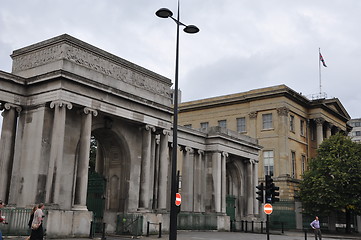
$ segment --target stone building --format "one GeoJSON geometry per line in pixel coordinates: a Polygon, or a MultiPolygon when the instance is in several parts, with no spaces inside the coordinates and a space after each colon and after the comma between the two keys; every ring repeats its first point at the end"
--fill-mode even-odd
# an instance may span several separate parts
{"type": "Polygon", "coordinates": [[[212,227],[219,230],[229,230],[230,215],[236,219],[253,218],[258,214],[258,207],[253,190],[258,181],[257,168],[260,147],[256,139],[216,127],[203,132],[179,127],[179,146],[172,146],[172,126],[171,80],[65,34],[15,51],[11,56],[13,60],[12,74],[0,70],[0,106],[2,111],[3,121],[0,143],[0,198],[14,208],[29,208],[37,203],[44,202],[48,213],[45,224],[49,237],[88,236],[94,211],[90,205],[91,201],[96,200],[101,204],[96,216],[106,223],[106,232],[115,233],[125,216],[136,215],[144,219],[142,228],[145,233],[146,222],[163,223],[163,230],[167,231],[169,226],[170,186],[171,148],[177,147],[181,148],[179,169],[182,173],[183,212],[189,214],[185,217],[190,220],[200,216],[213,220],[212,227]],[[89,193],[90,184],[89,155],[91,135],[98,142],[95,168],[96,174],[105,181],[101,190],[93,198],[89,193]],[[227,213],[226,194],[238,195],[233,202],[231,213],[227,213]]]}
{"type": "Polygon", "coordinates": [[[352,128],[352,129],[349,133],[349,135],[354,142],[361,143],[361,118],[354,118],[356,119],[351,119],[348,123],[352,128]]]}
{"type": "Polygon", "coordinates": [[[257,139],[259,143],[263,148],[260,154],[260,159],[258,170],[259,181],[264,181],[264,175],[272,175],[275,183],[280,188],[280,198],[284,201],[293,201],[297,195],[298,185],[303,173],[307,167],[308,160],[315,156],[317,147],[324,139],[340,131],[347,133],[350,129],[346,122],[351,118],[337,98],[310,100],[285,85],[280,85],[246,92],[181,103],[179,109],[179,124],[196,129],[206,129],[212,126],[220,126],[257,139]]]}

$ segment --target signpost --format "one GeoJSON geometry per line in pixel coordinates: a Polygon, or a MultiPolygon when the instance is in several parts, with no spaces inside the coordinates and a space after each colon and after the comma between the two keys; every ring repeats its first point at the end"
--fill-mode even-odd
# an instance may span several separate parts
{"type": "Polygon", "coordinates": [[[180,206],[181,204],[181,197],[180,193],[176,193],[176,197],[175,204],[176,206],[180,206]]]}
{"type": "Polygon", "coordinates": [[[269,233],[269,215],[273,212],[273,208],[271,204],[268,203],[264,205],[264,213],[268,215],[266,215],[267,217],[266,226],[267,240],[270,240],[269,233]]]}

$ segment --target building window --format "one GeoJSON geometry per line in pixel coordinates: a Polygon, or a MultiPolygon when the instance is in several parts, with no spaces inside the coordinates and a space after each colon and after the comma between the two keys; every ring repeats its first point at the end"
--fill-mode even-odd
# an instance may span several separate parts
{"type": "Polygon", "coordinates": [[[264,171],[265,175],[268,175],[273,176],[274,174],[274,153],[271,149],[270,151],[264,151],[263,153],[264,167],[264,171]]]}
{"type": "Polygon", "coordinates": [[[192,128],[192,124],[185,124],[184,127],[191,128],[192,128]]]}
{"type": "Polygon", "coordinates": [[[295,119],[294,115],[290,115],[290,131],[294,132],[295,131],[294,124],[294,119],[295,119]]]}
{"type": "Polygon", "coordinates": [[[304,120],[300,120],[300,134],[301,136],[305,136],[305,121],[304,120]]]}
{"type": "Polygon", "coordinates": [[[291,177],[294,178],[296,177],[296,154],[293,150],[291,153],[292,170],[291,177]]]}
{"type": "Polygon", "coordinates": [[[352,136],[361,136],[361,131],[354,131],[353,133],[352,131],[352,136]]]}
{"type": "Polygon", "coordinates": [[[201,130],[202,129],[208,129],[209,123],[207,122],[204,122],[200,123],[201,130]]]}
{"type": "Polygon", "coordinates": [[[221,120],[219,121],[218,122],[218,126],[222,128],[227,128],[227,121],[225,120],[221,120]]]}
{"type": "Polygon", "coordinates": [[[361,122],[354,122],[354,127],[360,127],[361,126],[361,122]]]}
{"type": "Polygon", "coordinates": [[[246,132],[246,122],[245,117],[241,117],[243,118],[237,118],[237,131],[240,132],[246,132]]]}
{"type": "Polygon", "coordinates": [[[271,113],[269,114],[264,114],[262,115],[263,125],[263,129],[272,129],[273,125],[272,127],[272,115],[271,113]]]}
{"type": "Polygon", "coordinates": [[[302,155],[302,167],[301,171],[302,169],[302,174],[304,174],[306,166],[306,156],[304,155],[302,155]]]}

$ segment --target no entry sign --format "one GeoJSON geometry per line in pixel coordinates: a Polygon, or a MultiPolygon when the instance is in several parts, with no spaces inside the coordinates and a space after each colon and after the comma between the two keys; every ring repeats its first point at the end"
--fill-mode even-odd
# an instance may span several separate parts
{"type": "Polygon", "coordinates": [[[273,208],[272,205],[267,203],[267,204],[264,205],[264,210],[265,214],[269,215],[270,214],[273,212],[273,208]]]}
{"type": "Polygon", "coordinates": [[[176,193],[176,197],[175,204],[176,206],[180,206],[181,204],[181,197],[180,193],[176,193]]]}

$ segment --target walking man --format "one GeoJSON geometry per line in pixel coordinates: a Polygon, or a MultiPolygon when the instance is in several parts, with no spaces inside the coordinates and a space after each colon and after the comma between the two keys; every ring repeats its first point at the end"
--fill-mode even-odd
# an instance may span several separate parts
{"type": "Polygon", "coordinates": [[[322,240],[322,236],[321,233],[319,220],[317,216],[316,216],[314,221],[311,222],[310,226],[314,229],[315,239],[315,240],[320,239],[318,240],[322,240]],[[317,237],[318,235],[318,239],[317,237]]]}

